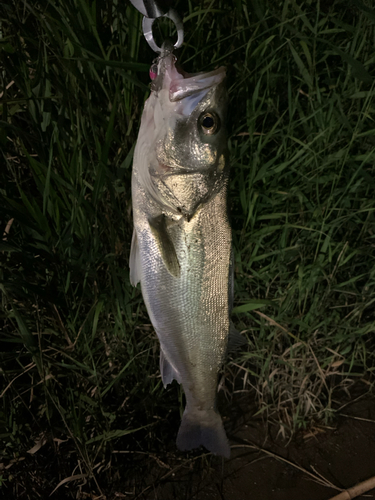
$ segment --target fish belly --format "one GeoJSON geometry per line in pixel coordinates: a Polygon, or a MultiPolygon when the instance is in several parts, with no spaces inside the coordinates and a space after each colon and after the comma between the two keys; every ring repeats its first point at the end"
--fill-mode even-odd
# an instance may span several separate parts
{"type": "Polygon", "coordinates": [[[231,231],[227,215],[226,184],[214,197],[198,209],[189,221],[182,217],[168,225],[167,232],[174,247],[180,268],[179,277],[174,276],[168,271],[149,223],[151,207],[150,201],[140,197],[134,200],[134,219],[138,244],[142,292],[150,318],[160,341],[161,349],[161,366],[164,384],[170,383],[174,377],[183,386],[186,397],[186,406],[177,441],[179,449],[192,449],[202,444],[214,453],[229,457],[229,447],[220,416],[216,411],[216,399],[218,372],[224,360],[227,347],[230,326],[229,311],[229,276],[231,253],[231,231]]]}

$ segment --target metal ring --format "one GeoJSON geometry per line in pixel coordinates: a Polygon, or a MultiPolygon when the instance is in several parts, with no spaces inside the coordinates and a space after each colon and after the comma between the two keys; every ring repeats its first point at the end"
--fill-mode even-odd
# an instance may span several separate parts
{"type": "MultiPolygon", "coordinates": [[[[152,26],[155,20],[155,19],[144,17],[142,25],[143,33],[145,37],[147,42],[151,48],[153,50],[158,53],[161,53],[162,49],[156,44],[153,37],[152,26]]],[[[184,39],[183,24],[179,16],[175,10],[172,9],[161,17],[170,18],[175,25],[177,30],[177,41],[174,45],[175,49],[179,48],[182,44],[184,39]]]]}
{"type": "Polygon", "coordinates": [[[156,18],[161,17],[167,12],[168,12],[174,0],[130,0],[134,7],[144,16],[151,18],[156,18]]]}

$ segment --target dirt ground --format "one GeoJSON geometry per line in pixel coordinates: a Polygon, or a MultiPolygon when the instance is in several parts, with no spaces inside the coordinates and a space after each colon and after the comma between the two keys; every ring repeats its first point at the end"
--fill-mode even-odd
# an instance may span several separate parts
{"type": "MultiPolygon", "coordinates": [[[[170,422],[167,417],[160,420],[155,436],[155,452],[141,451],[131,453],[125,448],[112,451],[111,465],[102,473],[97,473],[97,478],[104,489],[100,492],[78,477],[76,481],[69,481],[52,494],[52,500],[66,500],[66,498],[116,500],[120,499],[137,500],[329,500],[343,490],[375,476],[375,396],[368,393],[368,387],[364,384],[356,391],[351,391],[351,399],[338,398],[336,415],[329,426],[318,425],[307,431],[299,431],[290,442],[282,437],[277,426],[272,424],[265,425],[261,416],[255,416],[256,407],[250,408],[252,399],[249,394],[235,395],[231,402],[218,401],[232,449],[231,458],[226,460],[198,450],[192,453],[178,452],[174,439],[163,440],[162,436],[171,436],[178,428],[179,422],[170,422]]],[[[62,448],[59,457],[47,445],[34,455],[26,454],[25,458],[10,469],[14,479],[7,485],[7,480],[0,490],[0,500],[48,498],[61,478],[68,475],[70,468],[66,466],[59,479],[58,472],[67,460],[67,454],[62,448]]],[[[375,499],[375,489],[356,499],[375,499]]]]}
{"type": "MultiPolygon", "coordinates": [[[[341,489],[346,489],[375,475],[375,397],[368,395],[346,403],[340,410],[334,423],[329,427],[319,426],[307,432],[299,432],[289,444],[280,436],[275,436],[272,428],[267,429],[260,419],[245,417],[245,422],[238,421],[233,432],[228,432],[232,447],[232,456],[228,461],[215,457],[209,466],[201,470],[184,464],[169,469],[158,466],[162,473],[158,479],[151,473],[153,485],[148,487],[145,475],[143,494],[136,496],[126,495],[122,498],[138,498],[156,500],[328,500],[340,493],[341,489]],[[329,487],[330,483],[337,488],[329,487]]],[[[375,498],[375,489],[356,499],[361,500],[375,498]]],[[[119,490],[114,498],[123,497],[119,490]]]]}

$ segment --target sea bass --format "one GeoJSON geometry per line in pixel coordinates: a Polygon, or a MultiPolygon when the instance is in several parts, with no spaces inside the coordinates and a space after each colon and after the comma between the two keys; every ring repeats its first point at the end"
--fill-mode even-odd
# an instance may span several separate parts
{"type": "Polygon", "coordinates": [[[227,210],[228,163],[225,121],[227,98],[224,84],[225,68],[194,75],[181,74],[175,67],[175,56],[165,49],[164,54],[158,58],[157,76],[152,85],[152,92],[145,104],[133,162],[132,189],[134,228],[130,259],[130,280],[134,286],[140,281],[143,296],[150,318],[160,342],[160,369],[164,387],[175,379],[183,386],[186,398],[186,405],[177,439],[178,449],[189,450],[202,445],[215,454],[229,457],[230,449],[221,418],[216,409],[218,373],[226,355],[230,330],[235,337],[240,335],[231,326],[230,316],[233,282],[232,275],[231,232],[227,210]]]}

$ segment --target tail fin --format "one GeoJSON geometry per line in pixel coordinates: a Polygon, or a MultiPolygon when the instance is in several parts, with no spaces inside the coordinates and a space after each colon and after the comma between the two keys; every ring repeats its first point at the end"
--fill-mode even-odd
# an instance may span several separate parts
{"type": "Polygon", "coordinates": [[[198,410],[190,410],[186,408],[183,415],[177,438],[177,447],[181,450],[190,450],[198,447],[202,445],[214,454],[230,458],[230,449],[229,445],[220,415],[213,410],[208,410],[204,411],[198,410]]]}

